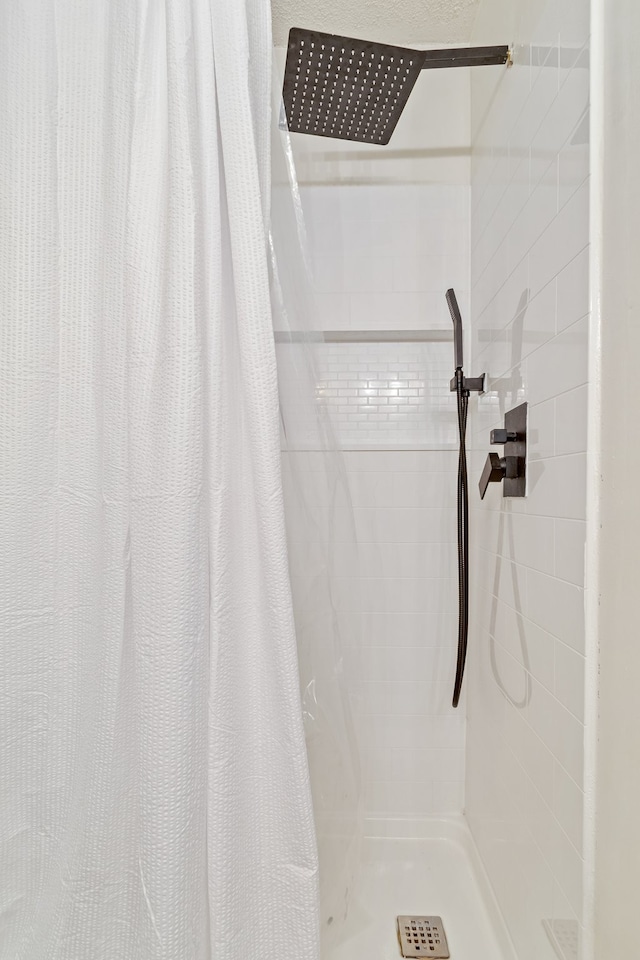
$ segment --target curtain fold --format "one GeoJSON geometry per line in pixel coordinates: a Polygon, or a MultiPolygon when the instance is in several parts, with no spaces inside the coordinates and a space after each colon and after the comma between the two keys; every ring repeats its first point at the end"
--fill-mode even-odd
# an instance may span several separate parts
{"type": "Polygon", "coordinates": [[[10,960],[235,960],[257,951],[268,960],[316,960],[318,951],[317,856],[302,722],[282,506],[277,385],[267,263],[271,42],[267,0],[7,0],[0,15],[0,296],[0,751],[0,957],[10,960]]]}

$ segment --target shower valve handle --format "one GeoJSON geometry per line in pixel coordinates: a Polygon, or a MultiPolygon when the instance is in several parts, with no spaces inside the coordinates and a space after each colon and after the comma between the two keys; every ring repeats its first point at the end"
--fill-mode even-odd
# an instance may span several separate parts
{"type": "Polygon", "coordinates": [[[479,483],[479,487],[481,498],[483,500],[489,484],[495,482],[500,482],[505,479],[514,479],[519,476],[520,466],[519,462],[520,458],[512,456],[500,457],[495,452],[489,452],[479,483]]]}

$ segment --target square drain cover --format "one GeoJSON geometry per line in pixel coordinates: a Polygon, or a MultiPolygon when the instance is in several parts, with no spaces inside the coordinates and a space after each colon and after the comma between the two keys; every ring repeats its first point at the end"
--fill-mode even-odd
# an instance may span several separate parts
{"type": "Polygon", "coordinates": [[[397,922],[398,934],[402,956],[406,958],[436,958],[436,960],[446,960],[450,955],[442,921],[439,916],[397,916],[397,922]]]}

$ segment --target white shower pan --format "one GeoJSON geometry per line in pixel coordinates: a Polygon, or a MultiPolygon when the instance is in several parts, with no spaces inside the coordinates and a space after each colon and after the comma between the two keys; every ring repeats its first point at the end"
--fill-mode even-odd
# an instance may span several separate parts
{"type": "Polygon", "coordinates": [[[368,820],[359,873],[349,914],[341,943],[332,949],[325,960],[398,960],[401,956],[396,930],[396,916],[401,915],[437,915],[442,918],[452,960],[516,960],[516,956],[468,828],[463,816],[420,821],[384,820],[368,820]]]}

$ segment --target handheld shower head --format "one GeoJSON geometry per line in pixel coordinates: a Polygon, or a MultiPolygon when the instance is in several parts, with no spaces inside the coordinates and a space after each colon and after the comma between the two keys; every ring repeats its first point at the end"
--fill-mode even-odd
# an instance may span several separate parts
{"type": "Polygon", "coordinates": [[[462,320],[456,296],[452,287],[446,291],[446,299],[454,328],[454,345],[455,365],[456,369],[462,369],[463,365],[463,343],[462,320]]]}

